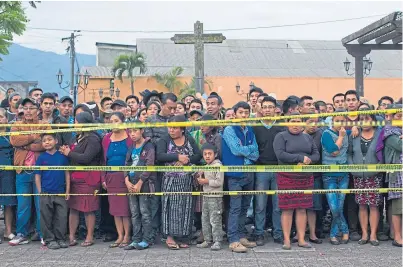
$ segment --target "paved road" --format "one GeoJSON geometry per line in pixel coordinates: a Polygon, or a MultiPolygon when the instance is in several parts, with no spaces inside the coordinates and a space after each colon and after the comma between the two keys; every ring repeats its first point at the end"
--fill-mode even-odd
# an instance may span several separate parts
{"type": "Polygon", "coordinates": [[[15,247],[11,247],[7,244],[0,244],[0,266],[55,266],[59,267],[76,266],[105,266],[149,267],[176,266],[209,267],[217,266],[222,267],[238,266],[247,267],[266,266],[270,267],[317,266],[323,267],[328,266],[354,267],[358,266],[369,267],[402,267],[402,249],[391,246],[391,242],[381,242],[380,247],[373,247],[369,244],[361,246],[354,243],[350,243],[346,245],[333,246],[326,242],[311,249],[303,249],[293,246],[292,251],[283,251],[279,245],[270,241],[265,246],[256,248],[244,254],[236,254],[231,252],[226,248],[217,252],[213,252],[208,249],[199,249],[193,246],[189,249],[184,249],[177,251],[170,251],[161,245],[142,251],[125,251],[119,248],[109,249],[108,244],[98,241],[94,246],[87,248],[76,247],[65,249],[53,250],[43,249],[38,242],[28,244],[15,247]]]}

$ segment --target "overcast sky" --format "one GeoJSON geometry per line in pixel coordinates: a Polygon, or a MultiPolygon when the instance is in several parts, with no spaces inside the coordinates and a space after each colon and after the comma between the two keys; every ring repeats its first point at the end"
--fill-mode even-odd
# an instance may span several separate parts
{"type": "MultiPolygon", "coordinates": [[[[42,2],[35,9],[27,7],[27,13],[30,20],[27,31],[21,36],[15,38],[15,42],[28,47],[60,53],[64,53],[66,45],[61,42],[61,38],[69,36],[71,32],[65,31],[33,30],[33,27],[40,28],[115,31],[113,30],[184,31],[193,30],[193,23],[197,20],[203,21],[205,30],[253,27],[304,23],[345,19],[375,15],[385,15],[402,9],[401,1],[388,2],[384,1],[368,2],[361,1],[315,2],[179,2],[72,2],[42,2]]],[[[315,25],[252,30],[228,31],[221,32],[229,39],[294,39],[317,40],[338,40],[380,18],[375,17],[366,19],[315,25]]],[[[137,38],[170,38],[175,33],[92,33],[83,31],[76,46],[79,53],[96,54],[95,43],[100,42],[127,44],[135,44],[137,38]]]]}

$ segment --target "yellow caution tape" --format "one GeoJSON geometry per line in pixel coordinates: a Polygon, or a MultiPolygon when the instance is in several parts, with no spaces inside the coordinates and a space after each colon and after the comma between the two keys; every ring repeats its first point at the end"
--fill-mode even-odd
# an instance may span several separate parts
{"type": "Polygon", "coordinates": [[[16,166],[0,165],[0,170],[12,171],[13,170],[25,170],[29,171],[42,170],[56,170],[79,171],[100,171],[104,172],[121,171],[150,172],[199,172],[197,171],[216,172],[389,172],[402,171],[403,165],[401,164],[364,164],[362,165],[257,165],[235,166],[153,166],[16,166]]]}
{"type": "MultiPolygon", "coordinates": [[[[387,114],[393,114],[402,112],[402,109],[388,109],[386,110],[371,110],[353,111],[313,114],[291,115],[287,115],[283,116],[250,118],[241,119],[221,120],[214,120],[215,126],[224,126],[229,125],[233,123],[237,124],[247,122],[259,122],[262,120],[274,121],[277,120],[286,120],[296,118],[317,118],[324,117],[345,116],[349,116],[354,117],[360,115],[387,114]]],[[[145,123],[141,123],[142,127],[179,127],[200,126],[204,125],[209,126],[212,121],[189,121],[185,122],[174,122],[170,123],[166,122],[156,123],[147,122],[145,123]]],[[[110,130],[116,126],[112,124],[96,123],[93,124],[57,124],[58,127],[105,127],[107,124],[110,130]]],[[[24,124],[24,126],[29,127],[42,127],[50,125],[48,124],[24,124]]],[[[128,126],[125,128],[138,128],[139,123],[124,123],[128,126]]],[[[2,127],[13,127],[15,124],[3,124],[2,127]]]]}
{"type": "Polygon", "coordinates": [[[41,193],[33,194],[0,194],[0,197],[5,197],[22,196],[26,197],[37,196],[43,197],[44,196],[57,196],[64,197],[68,195],[71,196],[130,196],[138,195],[145,196],[158,196],[181,195],[204,196],[230,195],[228,196],[247,195],[257,195],[294,194],[315,194],[338,193],[347,194],[370,193],[376,193],[399,192],[403,192],[403,188],[376,188],[374,189],[332,189],[298,190],[267,190],[245,191],[227,191],[205,192],[164,192],[142,193],[97,193],[100,191],[96,190],[93,194],[78,194],[73,193],[69,194],[62,193],[58,194],[41,193]]]}
{"type": "MultiPolygon", "coordinates": [[[[77,126],[77,128],[57,129],[37,130],[14,132],[1,132],[0,136],[12,136],[36,134],[51,133],[81,132],[85,132],[109,129],[121,129],[136,128],[169,127],[175,127],[206,126],[211,126],[218,127],[216,126],[240,125],[240,123],[237,123],[225,121],[188,121],[186,122],[151,123],[141,123],[143,124],[135,123],[109,124],[103,124],[103,126],[91,127],[85,127],[77,126]]],[[[394,120],[392,121],[375,121],[369,122],[365,121],[351,122],[341,122],[329,123],[325,122],[309,123],[303,122],[299,123],[289,122],[277,122],[272,125],[275,126],[315,126],[319,127],[342,126],[372,126],[377,127],[389,125],[393,126],[402,127],[403,122],[399,120],[394,120]]],[[[249,122],[247,123],[241,123],[241,125],[255,126],[261,126],[262,124],[258,122],[249,122]]],[[[51,126],[54,127],[60,127],[59,123],[51,126]]]]}

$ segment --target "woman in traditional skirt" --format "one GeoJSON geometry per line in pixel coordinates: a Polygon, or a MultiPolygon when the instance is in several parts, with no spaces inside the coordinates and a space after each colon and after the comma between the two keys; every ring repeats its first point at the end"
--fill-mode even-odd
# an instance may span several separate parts
{"type": "MultiPolygon", "coordinates": [[[[362,237],[357,243],[361,245],[368,243],[369,240],[372,246],[378,246],[379,242],[377,239],[377,231],[380,215],[379,206],[383,204],[382,197],[379,192],[370,192],[366,193],[356,193],[355,198],[356,202],[359,206],[359,216],[362,233],[362,237]],[[369,222],[371,232],[368,238],[368,222],[369,222]],[[370,211],[368,219],[368,206],[370,211]]],[[[378,164],[383,163],[376,157],[376,147],[381,130],[371,126],[362,126],[359,136],[349,139],[348,158],[348,164],[378,164]]],[[[377,189],[382,188],[383,178],[383,174],[379,172],[352,172],[355,189],[377,189]]],[[[359,121],[371,122],[376,121],[375,115],[359,115],[359,121]]],[[[361,109],[365,111],[370,109],[361,109]]]]}
{"type": "MultiPolygon", "coordinates": [[[[340,126],[334,126],[330,129],[327,129],[323,132],[321,140],[322,146],[322,164],[327,165],[342,165],[347,164],[347,152],[349,143],[347,134],[345,128],[340,126]]],[[[346,219],[343,214],[344,201],[346,194],[340,193],[327,193],[326,196],[332,215],[332,220],[330,234],[330,242],[332,245],[347,244],[349,241],[349,231],[346,219]],[[338,236],[341,231],[342,235],[342,239],[339,241],[338,236]]],[[[344,172],[336,173],[328,173],[330,172],[322,174],[323,184],[325,189],[347,189],[349,184],[349,174],[344,172]]],[[[334,116],[332,120],[339,123],[346,122],[347,118],[343,115],[338,116],[334,116]]],[[[345,112],[345,109],[336,109],[336,112],[345,112]]]]}
{"type": "MultiPolygon", "coordinates": [[[[193,212],[194,208],[192,195],[188,194],[184,195],[164,195],[162,198],[162,217],[163,233],[167,238],[166,243],[169,249],[188,248],[187,242],[191,234],[193,218],[193,212]]],[[[199,164],[201,157],[201,153],[193,138],[188,134],[185,133],[185,127],[168,127],[168,134],[159,140],[157,144],[157,160],[167,166],[186,166],[192,164],[199,164]]],[[[194,178],[191,172],[166,172],[163,174],[162,187],[162,192],[191,192],[195,184],[194,178]]],[[[185,122],[186,118],[182,115],[171,117],[170,122],[185,122]]]]}
{"type": "MultiPolygon", "coordinates": [[[[289,126],[287,130],[276,135],[273,145],[275,153],[277,157],[279,165],[306,165],[318,162],[320,158],[319,152],[311,136],[303,132],[303,127],[299,126],[289,126]]],[[[282,228],[284,235],[284,242],[283,249],[287,250],[291,249],[291,245],[290,236],[294,209],[296,212],[296,222],[298,241],[298,247],[310,248],[312,246],[305,241],[305,232],[307,221],[306,209],[312,208],[313,204],[312,194],[280,194],[278,197],[279,207],[282,211],[281,220],[282,228]]],[[[278,173],[277,178],[278,190],[311,190],[314,186],[314,178],[312,173],[299,173],[294,172],[290,173],[278,173]]],[[[300,123],[304,120],[300,118],[293,118],[288,121],[300,123]]],[[[290,115],[300,115],[296,111],[290,115]]]]}
{"type": "MultiPolygon", "coordinates": [[[[118,237],[116,241],[110,245],[110,248],[120,247],[121,248],[128,246],[130,243],[130,228],[131,224],[128,197],[110,195],[108,196],[109,206],[109,212],[114,218],[115,223],[118,235],[118,237]]],[[[126,157],[128,150],[128,148],[132,146],[132,141],[125,129],[113,129],[111,133],[107,134],[103,139],[102,144],[104,156],[104,161],[107,166],[125,166],[126,157]]],[[[124,172],[118,172],[113,171],[107,172],[102,176],[102,186],[109,193],[128,193],[128,190],[126,186],[124,172]]],[[[116,124],[122,124],[125,120],[125,116],[120,112],[115,112],[111,114],[110,122],[116,124]]]]}
{"type": "MultiPolygon", "coordinates": [[[[14,235],[12,232],[12,227],[14,216],[13,206],[17,206],[17,198],[14,196],[0,196],[0,205],[4,205],[4,221],[5,223],[4,240],[9,241],[13,239],[14,235]]],[[[16,194],[16,176],[15,171],[0,170],[0,194],[16,194]]],[[[10,143],[9,136],[0,136],[0,165],[13,165],[14,147],[10,143]]],[[[7,119],[6,110],[0,107],[0,124],[7,124],[7,119]]],[[[0,127],[0,132],[9,132],[10,128],[0,127]]]]}
{"type": "MultiPolygon", "coordinates": [[[[402,164],[402,128],[394,126],[385,126],[378,143],[377,150],[379,153],[380,158],[384,159],[385,164],[402,164]]],[[[392,246],[402,247],[402,192],[388,192],[389,208],[389,212],[391,215],[391,224],[393,232],[393,239],[392,246]]],[[[390,188],[396,188],[401,189],[403,186],[402,171],[395,172],[386,174],[386,181],[390,188]]],[[[392,114],[392,120],[401,121],[402,119],[402,112],[392,114]]],[[[394,104],[393,109],[401,109],[403,105],[399,104],[394,104]]]]}
{"type": "MultiPolygon", "coordinates": [[[[79,211],[84,213],[87,229],[87,234],[85,240],[81,244],[82,247],[87,247],[93,245],[94,230],[96,218],[94,212],[98,210],[100,206],[100,198],[97,196],[70,196],[68,203],[70,209],[69,222],[70,246],[74,246],[78,244],[75,238],[76,231],[79,223],[79,211]]],[[[70,147],[68,146],[62,146],[60,149],[61,153],[69,158],[72,166],[99,166],[101,161],[102,155],[101,138],[96,132],[78,132],[76,138],[77,142],[70,147]]],[[[101,180],[101,173],[98,171],[74,171],[71,175],[71,194],[94,194],[94,192],[100,190],[101,180]]],[[[77,115],[75,119],[75,123],[94,123],[93,115],[87,112],[82,112],[77,115]]]]}

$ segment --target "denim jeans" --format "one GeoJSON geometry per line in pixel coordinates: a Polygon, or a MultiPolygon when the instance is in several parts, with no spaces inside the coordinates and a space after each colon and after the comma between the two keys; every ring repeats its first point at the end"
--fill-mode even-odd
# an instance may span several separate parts
{"type": "MultiPolygon", "coordinates": [[[[246,235],[245,223],[247,211],[250,205],[251,201],[251,195],[237,195],[230,197],[230,204],[227,235],[230,243],[237,242],[246,235]]],[[[228,185],[229,191],[249,191],[253,190],[254,186],[254,173],[244,173],[242,177],[228,177],[228,185]]]]}
{"type": "Polygon", "coordinates": [[[251,202],[247,211],[247,217],[252,218],[254,217],[254,196],[251,197],[251,202]]]}
{"type": "MultiPolygon", "coordinates": [[[[339,231],[344,234],[348,234],[349,230],[347,222],[343,214],[344,201],[346,195],[341,193],[327,193],[326,195],[329,206],[332,213],[332,220],[330,234],[330,238],[337,237],[339,231]]],[[[328,176],[325,174],[323,174],[323,183],[325,189],[347,189],[349,182],[349,177],[347,173],[342,176],[328,176]]]]}
{"type": "Polygon", "coordinates": [[[132,241],[138,243],[144,240],[148,243],[153,242],[151,218],[150,200],[150,196],[133,195],[135,196],[129,196],[129,204],[131,212],[132,230],[133,235],[132,237],[132,241]]]}
{"type": "MultiPolygon", "coordinates": [[[[266,221],[266,211],[268,194],[260,194],[254,196],[255,200],[255,234],[258,236],[262,236],[264,233],[264,228],[266,221]]],[[[256,173],[255,184],[255,190],[277,190],[277,181],[275,173],[262,172],[260,173],[256,173]]],[[[277,195],[272,195],[272,213],[273,233],[273,237],[276,239],[282,238],[283,236],[281,225],[281,213],[278,207],[278,199],[277,195]]]]}
{"type": "MultiPolygon", "coordinates": [[[[31,215],[32,201],[32,197],[21,196],[17,196],[17,213],[16,228],[16,232],[27,236],[29,232],[29,227],[31,215]]],[[[16,175],[16,194],[35,194],[38,192],[35,183],[34,173],[29,173],[22,171],[21,173],[16,175]]],[[[36,213],[36,229],[37,233],[41,236],[40,225],[40,196],[34,196],[34,201],[36,213]]]]}

